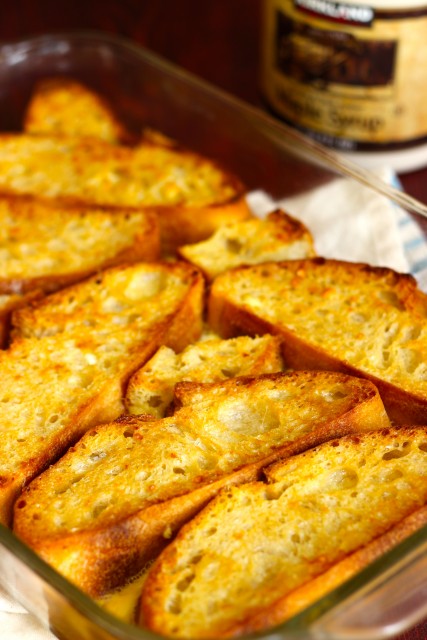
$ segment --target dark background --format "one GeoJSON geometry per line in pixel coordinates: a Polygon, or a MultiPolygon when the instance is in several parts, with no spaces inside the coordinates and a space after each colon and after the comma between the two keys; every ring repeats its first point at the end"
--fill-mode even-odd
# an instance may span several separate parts
{"type": "MultiPolygon", "coordinates": [[[[89,30],[104,31],[127,38],[157,53],[227,91],[263,109],[267,109],[259,90],[259,71],[262,0],[106,0],[98,2],[94,0],[0,0],[0,41],[20,39],[46,33],[89,30]]],[[[425,169],[399,176],[407,193],[427,204],[427,159],[425,169]]],[[[427,622],[412,631],[400,636],[398,640],[427,640],[427,622]]]]}

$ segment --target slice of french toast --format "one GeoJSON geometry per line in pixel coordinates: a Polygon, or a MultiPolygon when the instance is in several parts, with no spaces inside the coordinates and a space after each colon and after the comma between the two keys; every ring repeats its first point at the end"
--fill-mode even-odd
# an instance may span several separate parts
{"type": "Polygon", "coordinates": [[[144,142],[134,147],[110,144],[101,140],[54,136],[39,136],[24,134],[1,134],[0,139],[0,194],[27,195],[60,201],[64,203],[119,207],[150,208],[158,215],[164,253],[173,252],[177,246],[198,241],[209,236],[222,224],[231,220],[242,220],[250,216],[243,185],[237,177],[225,171],[214,162],[189,151],[170,146],[144,142]]]}
{"type": "Polygon", "coordinates": [[[333,440],[275,465],[267,471],[268,481],[227,488],[184,528],[153,565],[144,584],[141,604],[143,624],[156,633],[175,638],[206,638],[235,637],[244,631],[265,630],[273,619],[275,624],[283,620],[273,612],[283,606],[283,599],[300,587],[323,573],[427,504],[427,426],[392,428],[333,440]]]}
{"type": "Polygon", "coordinates": [[[403,519],[385,533],[375,538],[370,542],[345,557],[320,575],[292,591],[287,595],[282,597],[266,610],[252,616],[246,621],[235,624],[227,631],[228,635],[235,637],[267,629],[281,624],[327,595],[342,585],[407,538],[427,525],[427,507],[424,506],[403,519]]]}
{"type": "Polygon", "coordinates": [[[97,424],[115,419],[123,412],[122,400],[127,379],[163,344],[169,344],[177,349],[198,337],[202,323],[203,297],[203,277],[199,272],[182,263],[163,265],[150,263],[114,268],[45,298],[24,313],[30,315],[33,325],[24,338],[15,335],[10,348],[0,353],[2,425],[2,446],[0,452],[0,522],[10,523],[12,505],[22,487],[58,457],[88,429],[97,424]]]}
{"type": "Polygon", "coordinates": [[[23,197],[2,197],[0,203],[0,293],[22,294],[37,289],[50,292],[82,279],[100,270],[115,264],[157,260],[160,254],[160,239],[156,215],[148,212],[135,210],[113,210],[80,206],[70,207],[23,197]]]}
{"type": "Polygon", "coordinates": [[[214,382],[237,376],[253,376],[263,373],[271,373],[284,370],[281,354],[280,341],[277,337],[267,335],[257,338],[243,336],[228,340],[215,339],[205,340],[189,346],[178,354],[168,347],[162,346],[146,364],[131,377],[124,400],[126,414],[147,414],[157,418],[165,417],[173,402],[175,385],[181,381],[197,381],[205,383],[214,382]]]}
{"type": "Polygon", "coordinates": [[[221,273],[241,265],[258,264],[264,262],[297,259],[315,256],[313,238],[304,224],[283,211],[275,210],[264,219],[256,218],[244,221],[232,222],[221,227],[208,239],[199,243],[179,247],[178,254],[202,270],[210,282],[221,273]]]}
{"type": "Polygon", "coordinates": [[[198,338],[202,330],[204,283],[201,273],[193,267],[183,262],[165,263],[138,263],[134,265],[113,267],[97,274],[88,279],[29,304],[12,314],[12,339],[23,338],[39,338],[61,334],[78,337],[94,334],[98,339],[107,338],[112,332],[123,331],[126,339],[137,339],[147,326],[162,327],[163,342],[159,342],[153,352],[163,344],[179,351],[198,338]]]}
{"type": "Polygon", "coordinates": [[[267,464],[343,434],[384,427],[389,423],[377,390],[369,381],[330,372],[294,372],[269,374],[253,378],[236,378],[217,383],[196,385],[199,403],[186,405],[171,417],[156,421],[130,416],[89,431],[63,458],[34,480],[15,504],[14,531],[49,563],[73,582],[92,595],[104,593],[125,582],[155,556],[182,524],[187,521],[224,486],[255,480],[267,464]]]}
{"type": "Polygon", "coordinates": [[[75,79],[64,76],[56,76],[43,79],[36,83],[25,112],[23,127],[26,133],[41,135],[62,135],[99,138],[111,143],[129,143],[133,138],[114,113],[110,105],[101,95],[75,79]]]}
{"type": "Polygon", "coordinates": [[[221,336],[228,337],[242,333],[254,334],[271,333],[281,336],[285,364],[292,368],[322,369],[337,370],[371,379],[378,388],[390,417],[397,423],[422,424],[427,421],[427,296],[419,290],[414,277],[385,268],[318,258],[239,268],[217,278],[213,284],[209,302],[209,323],[221,336]]]}

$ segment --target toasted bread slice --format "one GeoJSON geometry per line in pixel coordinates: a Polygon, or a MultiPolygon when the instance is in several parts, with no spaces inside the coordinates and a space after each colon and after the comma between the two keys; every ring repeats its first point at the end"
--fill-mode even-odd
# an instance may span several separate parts
{"type": "Polygon", "coordinates": [[[148,414],[158,418],[164,417],[173,402],[175,385],[181,381],[214,382],[237,376],[252,376],[264,373],[271,373],[283,370],[279,338],[267,335],[259,338],[244,336],[228,340],[215,339],[203,341],[187,347],[177,355],[172,349],[162,346],[159,350],[130,380],[125,397],[125,411],[129,414],[148,414]]]}
{"type": "Polygon", "coordinates": [[[302,223],[283,211],[277,210],[268,215],[266,219],[254,219],[238,222],[232,222],[221,227],[209,238],[202,242],[191,245],[180,247],[178,251],[179,255],[201,269],[210,281],[223,272],[241,265],[258,264],[263,262],[287,260],[314,257],[315,253],[312,236],[306,227],[302,223]]]}
{"type": "Polygon", "coordinates": [[[37,289],[50,292],[82,279],[106,267],[125,262],[149,261],[158,259],[160,254],[160,239],[156,215],[147,212],[134,210],[112,210],[82,206],[68,207],[21,197],[0,198],[0,293],[24,293],[37,289]]]}
{"type": "MultiPolygon", "coordinates": [[[[235,624],[227,631],[227,635],[234,637],[267,629],[283,623],[299,613],[349,580],[369,565],[427,524],[427,507],[424,506],[403,519],[389,530],[372,541],[346,556],[325,572],[282,597],[266,610],[252,616],[245,621],[235,624]]],[[[147,572],[145,578],[149,577],[147,572]]]]}
{"type": "Polygon", "coordinates": [[[172,252],[177,246],[206,238],[222,224],[231,220],[241,220],[250,217],[243,185],[236,177],[226,172],[213,162],[191,152],[148,142],[132,147],[113,145],[100,140],[65,137],[34,136],[23,134],[2,134],[0,138],[0,194],[23,194],[59,200],[65,203],[138,208],[148,207],[155,211],[159,218],[162,242],[165,252],[172,252]]]}
{"type": "Polygon", "coordinates": [[[95,332],[100,337],[108,337],[111,332],[124,331],[135,337],[152,323],[165,325],[168,341],[159,343],[153,352],[163,344],[179,351],[200,336],[202,329],[204,283],[201,273],[193,267],[182,262],[168,263],[139,263],[134,266],[123,266],[108,269],[82,282],[35,301],[12,314],[12,338],[40,338],[61,334],[78,337],[95,332]]]}
{"type": "Polygon", "coordinates": [[[53,135],[61,135],[98,138],[111,143],[127,143],[133,138],[116,116],[108,102],[92,89],[73,79],[63,76],[42,79],[36,84],[25,113],[23,126],[25,131],[30,134],[53,135]]]}
{"type": "Polygon", "coordinates": [[[190,404],[176,412],[173,417],[151,422],[130,416],[88,432],[63,458],[32,482],[16,503],[14,526],[15,532],[46,560],[72,581],[91,594],[100,594],[122,584],[151,560],[178,528],[196,512],[224,486],[256,479],[265,465],[341,434],[389,425],[378,391],[370,382],[330,372],[295,372],[262,375],[256,378],[235,378],[223,382],[197,386],[199,396],[205,394],[204,406],[190,404]]]}
{"type": "Polygon", "coordinates": [[[209,322],[215,330],[226,338],[240,333],[259,334],[265,332],[281,335],[285,362],[290,368],[324,369],[337,370],[371,379],[378,388],[391,418],[398,423],[423,424],[427,419],[427,296],[417,288],[416,282],[412,276],[397,273],[389,269],[319,258],[309,260],[267,264],[238,269],[220,276],[214,282],[209,303],[209,322]]]}
{"type": "Polygon", "coordinates": [[[204,638],[235,637],[240,629],[252,631],[251,618],[257,618],[256,630],[268,628],[269,616],[286,596],[382,534],[427,503],[427,426],[389,429],[334,440],[275,465],[268,473],[269,484],[258,482],[225,490],[185,528],[155,562],[145,582],[142,598],[143,623],[150,629],[165,636],[183,638],[204,638]]]}
{"type": "Polygon", "coordinates": [[[0,354],[2,425],[2,447],[0,453],[0,522],[9,522],[12,504],[23,486],[58,456],[91,426],[117,418],[123,411],[122,400],[125,386],[130,376],[164,343],[177,347],[195,338],[200,330],[203,295],[203,276],[187,265],[177,263],[173,265],[143,264],[114,268],[79,284],[52,295],[53,312],[49,314],[49,296],[31,310],[34,332],[24,338],[15,338],[9,349],[0,354]],[[199,319],[195,316],[198,305],[199,319]]]}

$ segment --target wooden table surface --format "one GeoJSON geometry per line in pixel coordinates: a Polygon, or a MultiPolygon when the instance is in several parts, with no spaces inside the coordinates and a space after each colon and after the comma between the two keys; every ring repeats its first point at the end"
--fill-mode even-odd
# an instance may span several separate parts
{"type": "MultiPolygon", "coordinates": [[[[260,45],[262,0],[106,0],[102,1],[90,0],[2,0],[0,4],[0,41],[19,39],[41,34],[63,31],[90,30],[104,31],[125,37],[155,52],[246,101],[262,108],[266,106],[260,93],[258,72],[260,45]]],[[[427,204],[427,167],[421,170],[400,176],[405,189],[409,194],[427,204]]],[[[427,640],[427,626],[427,622],[400,636],[398,640],[427,640]]]]}

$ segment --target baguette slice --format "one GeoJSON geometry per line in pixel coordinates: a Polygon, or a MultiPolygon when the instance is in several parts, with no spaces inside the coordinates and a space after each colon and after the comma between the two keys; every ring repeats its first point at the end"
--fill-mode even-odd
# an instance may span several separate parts
{"type": "Polygon", "coordinates": [[[209,236],[222,224],[231,220],[241,220],[250,217],[243,185],[235,176],[226,172],[215,163],[189,151],[148,142],[132,147],[113,145],[101,140],[66,137],[33,136],[26,134],[1,134],[0,139],[0,194],[29,195],[58,200],[68,204],[143,208],[148,207],[155,211],[159,218],[162,241],[165,252],[174,250],[179,245],[196,242],[209,236]]]}
{"type": "Polygon", "coordinates": [[[15,338],[9,349],[0,354],[0,375],[2,382],[0,401],[2,409],[2,446],[0,450],[0,522],[10,522],[12,504],[22,487],[58,457],[90,427],[117,418],[123,411],[122,397],[128,378],[164,343],[176,348],[195,338],[200,330],[203,296],[203,277],[185,264],[172,265],[141,264],[112,269],[79,284],[52,295],[54,313],[49,315],[49,296],[39,306],[35,305],[32,311],[35,326],[41,330],[26,338],[15,338]],[[196,316],[197,300],[199,315],[198,322],[196,316]]]}
{"type": "Polygon", "coordinates": [[[35,86],[24,116],[24,131],[29,134],[46,135],[61,135],[98,138],[111,143],[126,143],[132,140],[131,136],[113,112],[111,106],[99,94],[80,82],[64,76],[45,78],[38,82],[35,86]]]}
{"type": "Polygon", "coordinates": [[[150,325],[161,326],[167,341],[158,343],[154,351],[163,344],[179,351],[200,336],[202,329],[204,282],[200,272],[183,262],[168,263],[139,263],[134,266],[121,266],[108,269],[82,282],[35,301],[12,314],[12,338],[39,338],[60,334],[71,337],[80,337],[94,334],[97,339],[108,338],[109,334],[121,331],[128,337],[138,338],[150,325]]]}
{"type": "Polygon", "coordinates": [[[424,506],[403,519],[385,533],[375,538],[371,542],[351,553],[342,560],[333,565],[328,570],[279,599],[274,605],[241,623],[232,626],[228,631],[228,635],[234,637],[274,627],[285,622],[346,582],[418,530],[427,525],[427,507],[424,506]]]}
{"type": "MultiPolygon", "coordinates": [[[[271,620],[276,624],[284,620],[275,614],[295,591],[389,530],[401,521],[427,504],[427,426],[387,429],[334,440],[273,466],[268,474],[269,484],[259,482],[226,489],[185,527],[152,566],[144,585],[141,605],[143,622],[150,630],[174,638],[209,638],[234,637],[244,631],[266,630],[271,620]]],[[[384,549],[394,541],[383,539],[384,549]]],[[[361,564],[367,564],[369,552],[361,564]]]]}
{"type": "Polygon", "coordinates": [[[239,333],[260,334],[266,332],[282,336],[283,353],[286,365],[292,368],[323,369],[336,370],[371,379],[378,388],[390,417],[397,423],[420,424],[427,423],[427,296],[418,289],[414,277],[387,269],[346,262],[315,258],[310,260],[294,261],[240,268],[217,278],[212,287],[209,303],[209,323],[222,337],[230,337],[239,333]]]}
{"type": "Polygon", "coordinates": [[[238,222],[232,222],[221,227],[208,239],[197,244],[187,245],[179,248],[178,254],[202,270],[210,282],[222,272],[241,265],[257,264],[270,261],[279,261],[311,257],[315,256],[312,236],[304,224],[283,211],[277,210],[268,215],[266,219],[254,219],[238,222]]]}
{"type": "Polygon", "coordinates": [[[237,378],[205,386],[205,402],[202,406],[190,405],[176,412],[173,417],[151,422],[130,416],[88,432],[63,458],[32,482],[16,503],[14,525],[15,532],[58,571],[92,595],[99,595],[119,586],[141,570],[159,551],[176,531],[224,486],[255,480],[267,464],[344,433],[384,427],[389,424],[377,390],[370,382],[330,372],[295,372],[263,375],[257,378],[237,378]]]}
{"type": "Polygon", "coordinates": [[[101,269],[124,262],[149,261],[158,259],[160,254],[160,241],[157,220],[154,214],[135,210],[112,210],[81,206],[70,207],[18,197],[0,198],[0,293],[26,293],[35,289],[50,292],[82,279],[101,269]]]}
{"type": "Polygon", "coordinates": [[[181,381],[215,382],[237,376],[252,376],[264,373],[271,373],[283,370],[279,338],[267,335],[257,338],[243,336],[228,340],[215,339],[203,341],[187,347],[178,355],[169,347],[162,346],[146,364],[132,376],[127,389],[125,400],[125,409],[127,414],[147,414],[160,419],[165,416],[173,402],[175,385],[181,381]]]}

